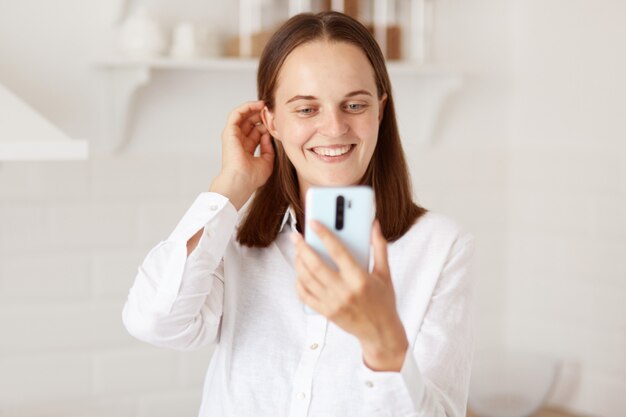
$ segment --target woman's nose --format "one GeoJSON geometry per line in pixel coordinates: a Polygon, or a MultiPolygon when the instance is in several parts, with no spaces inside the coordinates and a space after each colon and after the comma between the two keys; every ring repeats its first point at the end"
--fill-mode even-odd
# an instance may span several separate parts
{"type": "Polygon", "coordinates": [[[347,121],[344,114],[338,109],[336,110],[330,110],[324,111],[320,120],[319,133],[325,136],[333,138],[340,137],[344,135],[348,132],[349,128],[347,121]]]}

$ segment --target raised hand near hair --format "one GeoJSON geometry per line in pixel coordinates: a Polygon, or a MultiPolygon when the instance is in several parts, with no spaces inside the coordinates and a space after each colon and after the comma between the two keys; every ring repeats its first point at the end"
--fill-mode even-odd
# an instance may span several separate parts
{"type": "Polygon", "coordinates": [[[261,112],[265,105],[263,101],[255,101],[246,103],[234,109],[230,114],[222,135],[222,166],[220,174],[216,177],[211,186],[210,191],[220,193],[228,198],[238,211],[254,192],[258,188],[266,182],[272,172],[274,160],[274,150],[272,146],[270,135],[261,120],[261,112]],[[260,144],[260,156],[254,156],[255,150],[260,144]]]}
{"type": "MultiPolygon", "coordinates": [[[[266,182],[272,172],[274,160],[274,150],[272,146],[270,135],[261,120],[261,112],[265,105],[263,101],[255,101],[246,103],[234,109],[230,114],[226,125],[222,133],[222,165],[220,173],[214,180],[210,187],[210,191],[225,195],[237,210],[242,207],[254,192],[258,188],[266,182]],[[256,148],[260,145],[260,156],[254,156],[256,148]]],[[[187,241],[187,255],[191,254],[199,242],[203,229],[201,229],[187,241]]]]}

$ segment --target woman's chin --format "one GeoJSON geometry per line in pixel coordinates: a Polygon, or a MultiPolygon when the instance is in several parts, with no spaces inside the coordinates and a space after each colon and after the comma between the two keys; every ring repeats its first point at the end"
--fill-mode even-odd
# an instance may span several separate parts
{"type": "Polygon", "coordinates": [[[351,178],[328,178],[316,182],[311,184],[311,186],[326,187],[344,187],[348,186],[357,185],[358,181],[351,178]]]}
{"type": "Polygon", "coordinates": [[[310,187],[344,187],[356,185],[360,184],[360,179],[362,176],[358,177],[347,174],[341,175],[329,175],[308,179],[304,179],[300,178],[300,191],[305,192],[310,187]]]}

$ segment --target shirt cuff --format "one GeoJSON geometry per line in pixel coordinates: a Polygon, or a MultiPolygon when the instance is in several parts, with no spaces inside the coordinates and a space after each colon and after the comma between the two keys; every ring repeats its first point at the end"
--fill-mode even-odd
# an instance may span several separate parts
{"type": "Polygon", "coordinates": [[[155,309],[164,314],[169,314],[175,301],[178,296],[187,259],[187,242],[199,229],[205,228],[201,241],[205,240],[205,236],[223,236],[223,239],[212,239],[215,247],[213,254],[216,258],[216,267],[231,236],[233,226],[236,222],[237,211],[227,198],[219,194],[210,192],[204,192],[199,195],[180,221],[166,242],[162,242],[161,253],[170,252],[165,256],[161,255],[167,264],[163,266],[164,276],[168,278],[159,283],[155,299],[155,309]],[[217,221],[212,222],[217,216],[222,217],[217,221]]]}
{"type": "Polygon", "coordinates": [[[224,196],[220,194],[211,192],[204,192],[199,195],[180,221],[167,240],[174,241],[181,241],[186,242],[212,218],[224,210],[231,212],[231,216],[236,218],[237,212],[231,202],[224,196]]]}
{"type": "Polygon", "coordinates": [[[408,348],[401,370],[398,372],[375,371],[370,368],[362,360],[361,369],[361,379],[366,389],[371,394],[366,396],[366,401],[373,410],[393,410],[392,415],[415,415],[422,408],[425,387],[423,377],[418,367],[411,348],[408,348]]]}

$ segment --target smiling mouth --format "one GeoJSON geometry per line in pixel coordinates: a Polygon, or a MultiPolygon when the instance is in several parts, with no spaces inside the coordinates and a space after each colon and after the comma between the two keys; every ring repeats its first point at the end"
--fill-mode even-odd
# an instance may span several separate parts
{"type": "Polygon", "coordinates": [[[348,153],[357,145],[351,144],[347,145],[340,146],[320,147],[315,147],[308,149],[312,152],[319,156],[328,157],[339,157],[348,153]]]}

